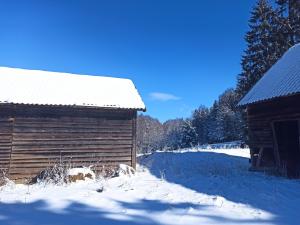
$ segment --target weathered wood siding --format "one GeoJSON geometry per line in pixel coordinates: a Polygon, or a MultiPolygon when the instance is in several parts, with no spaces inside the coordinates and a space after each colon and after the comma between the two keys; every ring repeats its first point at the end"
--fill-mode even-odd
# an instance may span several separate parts
{"type": "Polygon", "coordinates": [[[2,106],[2,113],[0,130],[1,135],[1,160],[0,165],[9,170],[9,178],[17,180],[33,177],[45,168],[55,164],[61,164],[73,166],[85,166],[94,165],[97,170],[103,169],[103,166],[115,166],[122,163],[135,167],[135,161],[136,111],[132,110],[117,110],[88,108],[35,106],[13,105],[2,106]]]}
{"type": "Polygon", "coordinates": [[[256,152],[261,149],[265,149],[267,151],[271,151],[274,156],[274,163],[278,165],[279,161],[275,151],[276,143],[274,143],[274,136],[272,125],[272,123],[276,121],[291,120],[296,120],[300,119],[300,95],[296,95],[294,96],[284,97],[276,99],[266,102],[250,105],[247,108],[247,119],[249,135],[249,145],[252,152],[256,152]]]}
{"type": "Polygon", "coordinates": [[[12,121],[10,118],[6,117],[2,117],[1,119],[0,117],[0,174],[1,177],[2,173],[7,174],[8,172],[10,157],[12,145],[11,146],[12,136],[12,121]]]}

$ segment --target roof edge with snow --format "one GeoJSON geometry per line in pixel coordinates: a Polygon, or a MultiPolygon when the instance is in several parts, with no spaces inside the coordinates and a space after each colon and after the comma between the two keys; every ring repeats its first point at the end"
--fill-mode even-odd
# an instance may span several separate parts
{"type": "Polygon", "coordinates": [[[113,109],[132,109],[140,111],[146,111],[145,105],[133,82],[129,79],[108,77],[91,75],[81,75],[77,74],[53,72],[38,70],[33,70],[4,67],[0,67],[0,80],[2,87],[0,90],[0,104],[17,104],[30,105],[53,106],[87,107],[113,109]]]}
{"type": "Polygon", "coordinates": [[[292,96],[300,93],[300,44],[297,44],[289,49],[265,74],[240,101],[237,106],[245,106],[273,100],[278,98],[292,96]]]}

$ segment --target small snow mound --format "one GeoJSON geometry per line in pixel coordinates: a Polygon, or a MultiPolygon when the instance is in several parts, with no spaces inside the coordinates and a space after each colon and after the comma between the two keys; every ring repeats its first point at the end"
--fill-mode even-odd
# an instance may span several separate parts
{"type": "Polygon", "coordinates": [[[80,180],[84,180],[88,179],[95,180],[96,176],[94,172],[91,169],[91,167],[83,167],[81,168],[72,168],[67,171],[67,176],[69,181],[71,182],[75,182],[80,180]]]}
{"type": "Polygon", "coordinates": [[[226,199],[222,198],[224,197],[218,196],[214,196],[212,199],[214,203],[214,205],[219,206],[217,207],[222,207],[224,202],[226,202],[226,199]]]}
{"type": "Polygon", "coordinates": [[[135,173],[135,169],[127,165],[123,164],[119,164],[119,166],[116,172],[116,176],[125,176],[132,177],[135,173]]]}

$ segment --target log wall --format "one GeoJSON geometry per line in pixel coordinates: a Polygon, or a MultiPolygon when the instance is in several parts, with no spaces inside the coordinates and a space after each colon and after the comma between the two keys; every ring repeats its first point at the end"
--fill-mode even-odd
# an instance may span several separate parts
{"type": "Polygon", "coordinates": [[[271,101],[250,105],[247,108],[247,120],[248,126],[249,144],[251,152],[252,160],[252,167],[269,166],[274,166],[280,167],[280,160],[278,154],[276,154],[276,143],[274,135],[273,128],[272,124],[277,121],[292,120],[300,120],[300,95],[293,95],[295,96],[284,97],[278,98],[271,101]],[[264,151],[265,156],[273,156],[273,163],[269,161],[264,163],[256,163],[256,159],[254,159],[254,153],[264,161],[264,157],[258,155],[264,151]]]}
{"type": "Polygon", "coordinates": [[[1,168],[8,172],[10,179],[23,181],[36,175],[42,170],[55,164],[61,164],[74,167],[81,166],[87,166],[94,165],[96,170],[101,170],[105,166],[114,167],[121,163],[135,167],[135,163],[136,111],[132,110],[119,110],[88,108],[62,107],[36,106],[16,105],[5,105],[0,108],[0,164],[1,168]]]}

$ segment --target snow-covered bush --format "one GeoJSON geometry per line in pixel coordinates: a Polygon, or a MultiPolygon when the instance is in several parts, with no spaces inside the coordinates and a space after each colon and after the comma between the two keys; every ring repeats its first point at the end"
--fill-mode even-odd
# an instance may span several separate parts
{"type": "Polygon", "coordinates": [[[54,166],[46,168],[46,169],[42,171],[34,178],[32,180],[30,183],[34,183],[55,184],[62,184],[68,182],[67,180],[67,176],[68,168],[63,165],[59,164],[55,164],[54,166]]]}
{"type": "Polygon", "coordinates": [[[7,178],[6,173],[4,170],[0,170],[0,186],[3,186],[8,183],[9,179],[7,178]]]}
{"type": "Polygon", "coordinates": [[[120,164],[117,170],[116,171],[115,176],[127,176],[131,177],[132,176],[136,173],[135,172],[134,168],[133,168],[129,166],[124,164],[120,164]]]}
{"type": "Polygon", "coordinates": [[[71,166],[57,164],[52,167],[50,167],[40,172],[38,176],[33,179],[31,183],[57,184],[61,184],[79,181],[80,180],[92,179],[92,180],[96,179],[96,174],[92,171],[91,166],[89,167],[71,168],[71,166]]]}

